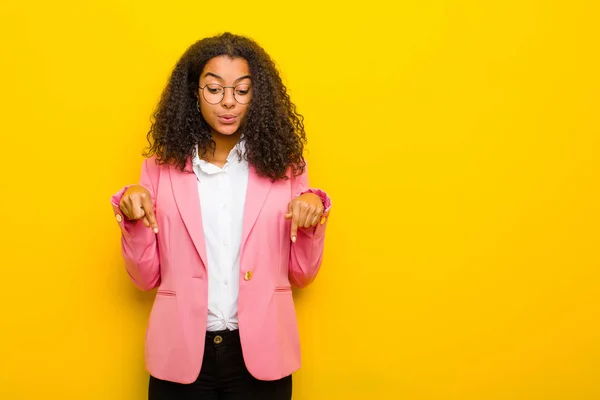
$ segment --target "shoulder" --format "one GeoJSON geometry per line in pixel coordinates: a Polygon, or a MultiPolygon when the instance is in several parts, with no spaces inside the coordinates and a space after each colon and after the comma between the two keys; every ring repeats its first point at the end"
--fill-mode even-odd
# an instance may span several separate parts
{"type": "MultiPolygon", "coordinates": [[[[155,154],[151,156],[147,157],[143,160],[143,168],[150,172],[158,172],[162,170],[168,171],[170,169],[178,169],[170,163],[164,161],[159,159],[155,154]]],[[[191,163],[188,159],[187,167],[191,167],[191,163]]]]}
{"type": "Polygon", "coordinates": [[[308,171],[308,162],[304,159],[303,158],[300,164],[295,164],[288,169],[291,178],[294,179],[302,178],[302,177],[307,175],[308,171]]]}
{"type": "Polygon", "coordinates": [[[144,159],[142,163],[142,174],[144,174],[153,182],[157,182],[162,174],[168,173],[172,166],[166,163],[162,162],[154,155],[144,159]]]}
{"type": "Polygon", "coordinates": [[[299,189],[308,185],[308,178],[307,165],[306,160],[303,159],[303,161],[301,165],[290,166],[287,171],[287,175],[291,183],[292,189],[295,191],[299,191],[299,189]]]}
{"type": "Polygon", "coordinates": [[[142,170],[147,173],[150,174],[157,174],[161,166],[156,156],[151,156],[145,158],[142,163],[142,170]]]}

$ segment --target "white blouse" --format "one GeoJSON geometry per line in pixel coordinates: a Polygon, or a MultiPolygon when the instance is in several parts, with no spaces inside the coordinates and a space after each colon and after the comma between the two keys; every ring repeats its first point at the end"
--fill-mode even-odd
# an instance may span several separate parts
{"type": "Polygon", "coordinates": [[[197,154],[193,161],[193,170],[197,177],[207,255],[208,297],[208,308],[207,331],[213,331],[238,329],[238,321],[237,308],[238,298],[241,242],[244,208],[248,181],[249,167],[247,160],[239,160],[238,154],[243,154],[244,149],[243,142],[239,142],[231,151],[225,164],[222,168],[200,159],[197,154]]]}

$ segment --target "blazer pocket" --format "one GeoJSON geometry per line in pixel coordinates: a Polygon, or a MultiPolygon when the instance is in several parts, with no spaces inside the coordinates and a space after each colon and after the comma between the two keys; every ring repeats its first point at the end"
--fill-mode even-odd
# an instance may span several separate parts
{"type": "Polygon", "coordinates": [[[275,292],[291,292],[291,286],[284,286],[280,287],[276,287],[275,289],[275,292]]]}
{"type": "Polygon", "coordinates": [[[157,291],[157,295],[160,296],[168,296],[172,297],[176,296],[176,292],[175,291],[167,290],[163,290],[161,289],[157,291]]]}

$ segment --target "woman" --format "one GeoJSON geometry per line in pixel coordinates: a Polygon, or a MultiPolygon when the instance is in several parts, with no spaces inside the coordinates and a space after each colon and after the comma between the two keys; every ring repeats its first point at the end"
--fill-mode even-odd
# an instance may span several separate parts
{"type": "Polygon", "coordinates": [[[309,188],[303,152],[305,133],[301,117],[290,100],[273,62],[261,47],[250,39],[227,33],[198,41],[187,50],[175,67],[158,106],[148,137],[150,146],[143,164],[139,185],[128,185],[110,199],[122,233],[122,248],[127,270],[134,283],[143,290],[158,288],[149,320],[145,344],[146,367],[150,374],[149,399],[290,399],[292,390],[291,374],[300,367],[300,349],[291,285],[301,288],[312,282],[321,265],[330,199],[323,191],[309,188]]]}

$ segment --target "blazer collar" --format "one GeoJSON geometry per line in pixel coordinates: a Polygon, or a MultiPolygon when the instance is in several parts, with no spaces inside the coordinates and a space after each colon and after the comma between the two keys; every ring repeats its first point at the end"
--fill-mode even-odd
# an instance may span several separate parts
{"type": "MultiPolygon", "coordinates": [[[[192,172],[183,172],[173,167],[169,167],[173,194],[176,204],[187,230],[204,265],[207,266],[206,244],[204,234],[200,201],[196,174],[192,172]]],[[[272,182],[269,178],[261,177],[254,167],[250,164],[243,220],[241,251],[243,249],[248,237],[258,218],[272,186],[272,182]]],[[[192,161],[190,158],[186,166],[186,171],[192,171],[192,161]]]]}

